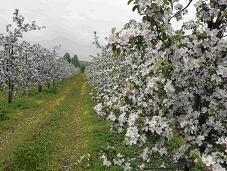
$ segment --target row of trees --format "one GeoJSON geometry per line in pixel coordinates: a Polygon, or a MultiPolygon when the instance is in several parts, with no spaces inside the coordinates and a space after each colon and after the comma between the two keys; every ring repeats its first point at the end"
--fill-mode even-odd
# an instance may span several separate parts
{"type": "Polygon", "coordinates": [[[124,143],[128,149],[134,149],[133,154],[121,153],[114,147],[109,147],[102,156],[103,164],[107,166],[119,166],[127,170],[134,170],[153,169],[159,167],[167,168],[175,164],[184,166],[185,171],[196,167],[196,170],[225,171],[227,167],[227,42],[226,38],[227,16],[227,0],[200,0],[195,3],[196,13],[195,19],[185,22],[180,30],[174,30],[171,23],[173,19],[177,21],[183,19],[192,1],[176,0],[129,0],[133,5],[133,11],[137,11],[143,17],[142,22],[131,21],[121,30],[117,32],[113,29],[107,45],[101,47],[96,36],[95,43],[102,52],[94,58],[91,64],[87,67],[86,72],[91,84],[95,87],[97,104],[95,109],[99,115],[105,117],[112,122],[111,130],[123,134],[125,138],[124,143]],[[158,167],[153,160],[157,159],[159,155],[158,167]]]}
{"type": "Polygon", "coordinates": [[[24,93],[27,93],[31,87],[37,86],[40,93],[42,90],[42,86],[51,84],[71,77],[75,74],[79,72],[79,70],[62,58],[59,58],[56,52],[57,47],[52,51],[45,48],[38,44],[31,45],[31,44],[25,41],[22,41],[23,35],[25,32],[42,29],[43,27],[38,26],[34,21],[30,24],[25,22],[25,18],[19,14],[19,10],[17,8],[13,14],[13,24],[8,24],[6,27],[6,34],[0,34],[0,90],[8,90],[8,102],[11,103],[12,101],[14,92],[17,91],[24,93]]]}

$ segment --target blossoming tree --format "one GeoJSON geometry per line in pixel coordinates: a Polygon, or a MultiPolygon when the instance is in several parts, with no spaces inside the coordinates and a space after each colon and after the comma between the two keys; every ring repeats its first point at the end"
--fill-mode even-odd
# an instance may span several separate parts
{"type": "Polygon", "coordinates": [[[114,28],[107,45],[101,48],[103,52],[96,57],[86,71],[91,83],[95,88],[97,93],[96,99],[98,103],[95,108],[98,114],[105,117],[113,123],[111,129],[125,135],[125,143],[129,146],[140,148],[139,154],[129,157],[119,154],[114,159],[104,153],[102,157],[105,165],[118,165],[123,167],[127,170],[135,169],[140,170],[154,167],[151,160],[155,155],[164,156],[170,156],[168,162],[163,161],[162,167],[166,167],[171,163],[182,164],[185,170],[198,166],[215,171],[225,170],[227,166],[227,71],[227,43],[226,39],[227,7],[227,0],[215,1],[200,0],[195,3],[196,16],[193,20],[184,23],[180,30],[172,29],[172,20],[180,21],[187,12],[187,7],[193,2],[189,0],[184,7],[181,0],[130,0],[129,3],[134,3],[133,11],[137,10],[144,20],[140,23],[131,20],[122,30],[116,32],[114,28]],[[178,144],[173,148],[172,143],[178,144]]]}
{"type": "Polygon", "coordinates": [[[43,27],[38,27],[34,21],[30,24],[26,23],[24,17],[19,14],[19,10],[17,8],[13,14],[13,20],[14,26],[9,23],[6,27],[6,34],[1,34],[0,37],[0,89],[4,89],[8,88],[8,102],[12,104],[13,94],[15,90],[26,94],[31,87],[38,86],[40,91],[42,90],[42,86],[46,84],[49,86],[51,82],[58,82],[73,76],[80,71],[72,65],[64,61],[58,60],[58,56],[56,52],[56,48],[52,51],[45,48],[38,44],[32,45],[29,43],[21,40],[23,37],[23,33],[34,30],[39,30],[43,27]]]}

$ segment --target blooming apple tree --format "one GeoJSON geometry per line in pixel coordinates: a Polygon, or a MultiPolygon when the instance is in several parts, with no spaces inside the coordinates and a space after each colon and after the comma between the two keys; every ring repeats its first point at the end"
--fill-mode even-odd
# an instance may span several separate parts
{"type": "Polygon", "coordinates": [[[126,146],[140,148],[140,153],[136,153],[130,158],[119,153],[114,159],[104,153],[102,157],[104,165],[118,165],[127,170],[140,170],[154,167],[152,160],[156,155],[169,157],[168,163],[163,163],[162,167],[166,167],[171,163],[183,164],[185,171],[197,165],[215,171],[224,171],[227,167],[227,51],[226,31],[227,17],[227,0],[215,1],[200,0],[195,3],[196,16],[193,20],[184,23],[179,31],[172,28],[172,20],[182,20],[193,0],[188,1],[184,7],[181,0],[130,0],[129,3],[134,3],[133,11],[137,10],[142,17],[142,23],[132,21],[128,22],[123,29],[117,32],[113,29],[107,45],[101,48],[102,52],[91,63],[86,72],[91,84],[95,87],[97,104],[95,108],[98,114],[105,117],[112,122],[111,130],[124,134],[126,146]],[[170,146],[174,142],[178,145],[170,146]]]}

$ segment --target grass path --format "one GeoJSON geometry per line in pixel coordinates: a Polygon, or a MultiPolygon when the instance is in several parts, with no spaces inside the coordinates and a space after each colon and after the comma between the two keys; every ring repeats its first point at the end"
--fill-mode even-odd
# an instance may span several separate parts
{"type": "MultiPolygon", "coordinates": [[[[24,100],[22,104],[39,105],[36,107],[18,109],[17,107],[13,110],[9,107],[4,108],[6,115],[9,119],[0,121],[0,170],[67,170],[87,170],[82,165],[78,165],[77,162],[81,155],[90,153],[94,156],[98,156],[99,151],[106,145],[108,136],[108,123],[99,118],[94,112],[92,108],[92,102],[89,96],[90,89],[84,75],[80,74],[74,78],[65,82],[65,83],[58,87],[54,94],[46,93],[45,98],[41,98],[36,94],[24,100]],[[6,110],[12,110],[9,112],[6,110]]],[[[102,167],[99,158],[93,156],[93,166],[90,170],[96,170],[102,167]]]]}

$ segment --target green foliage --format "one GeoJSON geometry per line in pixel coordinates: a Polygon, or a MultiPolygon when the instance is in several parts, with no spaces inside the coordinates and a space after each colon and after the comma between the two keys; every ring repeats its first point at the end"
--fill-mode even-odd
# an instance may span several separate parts
{"type": "Polygon", "coordinates": [[[201,154],[199,150],[197,149],[196,149],[191,152],[191,156],[193,159],[197,159],[197,160],[201,159],[201,154]]]}
{"type": "Polygon", "coordinates": [[[183,138],[181,137],[173,137],[172,139],[168,141],[167,146],[168,147],[172,150],[175,150],[179,148],[183,145],[185,144],[185,142],[183,138]]]}
{"type": "Polygon", "coordinates": [[[208,36],[206,32],[204,31],[202,32],[196,32],[196,34],[198,38],[198,39],[202,39],[203,40],[207,38],[208,38],[208,36]]]}
{"type": "Polygon", "coordinates": [[[195,166],[190,170],[195,171],[204,171],[208,169],[204,166],[206,165],[202,165],[201,163],[196,163],[195,166]]]}
{"type": "Polygon", "coordinates": [[[71,59],[71,64],[73,64],[76,68],[80,68],[81,72],[84,72],[85,68],[85,65],[80,63],[79,59],[78,59],[77,55],[73,55],[75,56],[71,59]]]}
{"type": "Polygon", "coordinates": [[[80,68],[80,64],[81,65],[79,60],[77,56],[78,55],[73,55],[75,56],[71,59],[71,63],[76,67],[80,68]]]}
{"type": "Polygon", "coordinates": [[[172,70],[173,72],[173,68],[172,63],[171,65],[168,61],[162,60],[160,60],[157,65],[155,71],[155,75],[159,75],[161,74],[168,78],[170,77],[172,70]]]}

